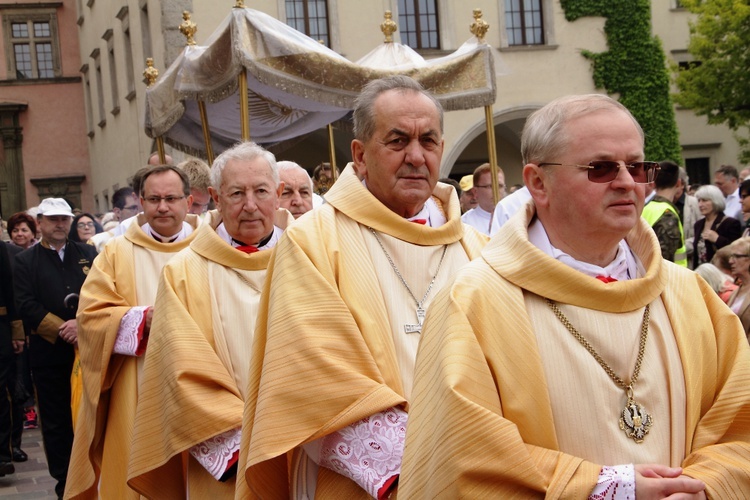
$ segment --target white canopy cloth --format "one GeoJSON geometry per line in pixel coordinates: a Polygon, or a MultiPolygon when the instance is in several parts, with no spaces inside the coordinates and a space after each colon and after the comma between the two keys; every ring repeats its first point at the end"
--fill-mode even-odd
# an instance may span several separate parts
{"type": "Polygon", "coordinates": [[[493,57],[490,47],[474,38],[449,55],[426,61],[414,51],[400,44],[386,43],[355,63],[265,13],[247,8],[234,8],[203,46],[188,46],[147,92],[145,127],[147,135],[153,138],[161,136],[171,146],[195,156],[206,157],[198,101],[205,101],[213,151],[222,152],[240,139],[240,104],[237,75],[246,71],[249,91],[249,127],[252,140],[267,146],[309,133],[345,117],[353,108],[356,96],[368,81],[392,74],[404,74],[412,77],[434,94],[446,110],[467,109],[493,104],[496,91],[493,57]]]}

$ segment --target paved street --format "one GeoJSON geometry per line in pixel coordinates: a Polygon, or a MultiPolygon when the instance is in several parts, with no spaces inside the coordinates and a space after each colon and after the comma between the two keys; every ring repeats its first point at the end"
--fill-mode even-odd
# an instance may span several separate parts
{"type": "Polygon", "coordinates": [[[29,455],[29,461],[22,463],[15,463],[16,473],[0,478],[0,498],[4,500],[15,499],[21,500],[26,499],[56,499],[54,488],[55,482],[49,475],[42,445],[41,431],[37,429],[24,431],[22,449],[29,455]]]}

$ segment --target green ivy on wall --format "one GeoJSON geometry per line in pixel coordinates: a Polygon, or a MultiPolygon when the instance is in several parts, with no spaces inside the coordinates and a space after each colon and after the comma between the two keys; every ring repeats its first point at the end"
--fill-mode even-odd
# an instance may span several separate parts
{"type": "Polygon", "coordinates": [[[592,61],[594,83],[599,88],[603,88],[610,94],[617,94],[621,103],[628,108],[642,126],[646,135],[645,148],[646,159],[654,161],[670,160],[682,164],[681,151],[670,90],[670,79],[665,57],[660,40],[651,33],[651,2],[647,0],[560,0],[567,20],[573,21],[581,17],[597,16],[606,18],[605,29],[609,51],[599,53],[583,50],[582,55],[592,61]]]}

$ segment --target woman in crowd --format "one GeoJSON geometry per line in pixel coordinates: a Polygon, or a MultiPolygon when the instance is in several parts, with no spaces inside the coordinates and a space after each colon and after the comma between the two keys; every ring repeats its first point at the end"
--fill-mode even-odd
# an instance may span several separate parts
{"type": "Polygon", "coordinates": [[[698,189],[695,196],[698,200],[700,213],[704,216],[696,222],[694,227],[693,258],[693,269],[697,268],[701,264],[710,262],[717,249],[727,246],[741,236],[742,230],[740,221],[731,217],[724,215],[725,201],[723,194],[718,187],[711,185],[705,185],[698,189]]]}
{"type": "Polygon", "coordinates": [[[740,286],[731,294],[728,304],[732,311],[739,316],[750,342],[750,238],[746,237],[737,240],[729,246],[731,251],[730,260],[732,267],[732,272],[740,286]]]}
{"type": "Polygon", "coordinates": [[[36,243],[36,235],[37,227],[34,218],[25,212],[18,212],[10,217],[7,222],[7,229],[13,244],[25,249],[36,243]]]}
{"type": "Polygon", "coordinates": [[[103,232],[103,228],[95,219],[93,215],[86,213],[82,213],[74,217],[68,238],[72,241],[86,243],[90,238],[96,234],[103,232]]]}
{"type": "Polygon", "coordinates": [[[722,271],[712,263],[701,264],[695,271],[697,273],[703,278],[720,297],[725,303],[727,303],[731,295],[738,287],[738,286],[734,284],[733,279],[722,271]]]}

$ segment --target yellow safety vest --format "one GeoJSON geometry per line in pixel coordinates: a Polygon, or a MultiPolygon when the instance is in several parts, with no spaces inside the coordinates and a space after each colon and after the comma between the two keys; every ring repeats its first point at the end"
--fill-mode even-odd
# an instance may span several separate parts
{"type": "Polygon", "coordinates": [[[688,268],[687,253],[684,240],[684,231],[678,213],[672,205],[666,202],[656,201],[651,201],[645,205],[641,216],[652,226],[659,220],[666,211],[671,211],[677,218],[680,234],[681,247],[676,250],[674,256],[674,263],[688,268]]]}

